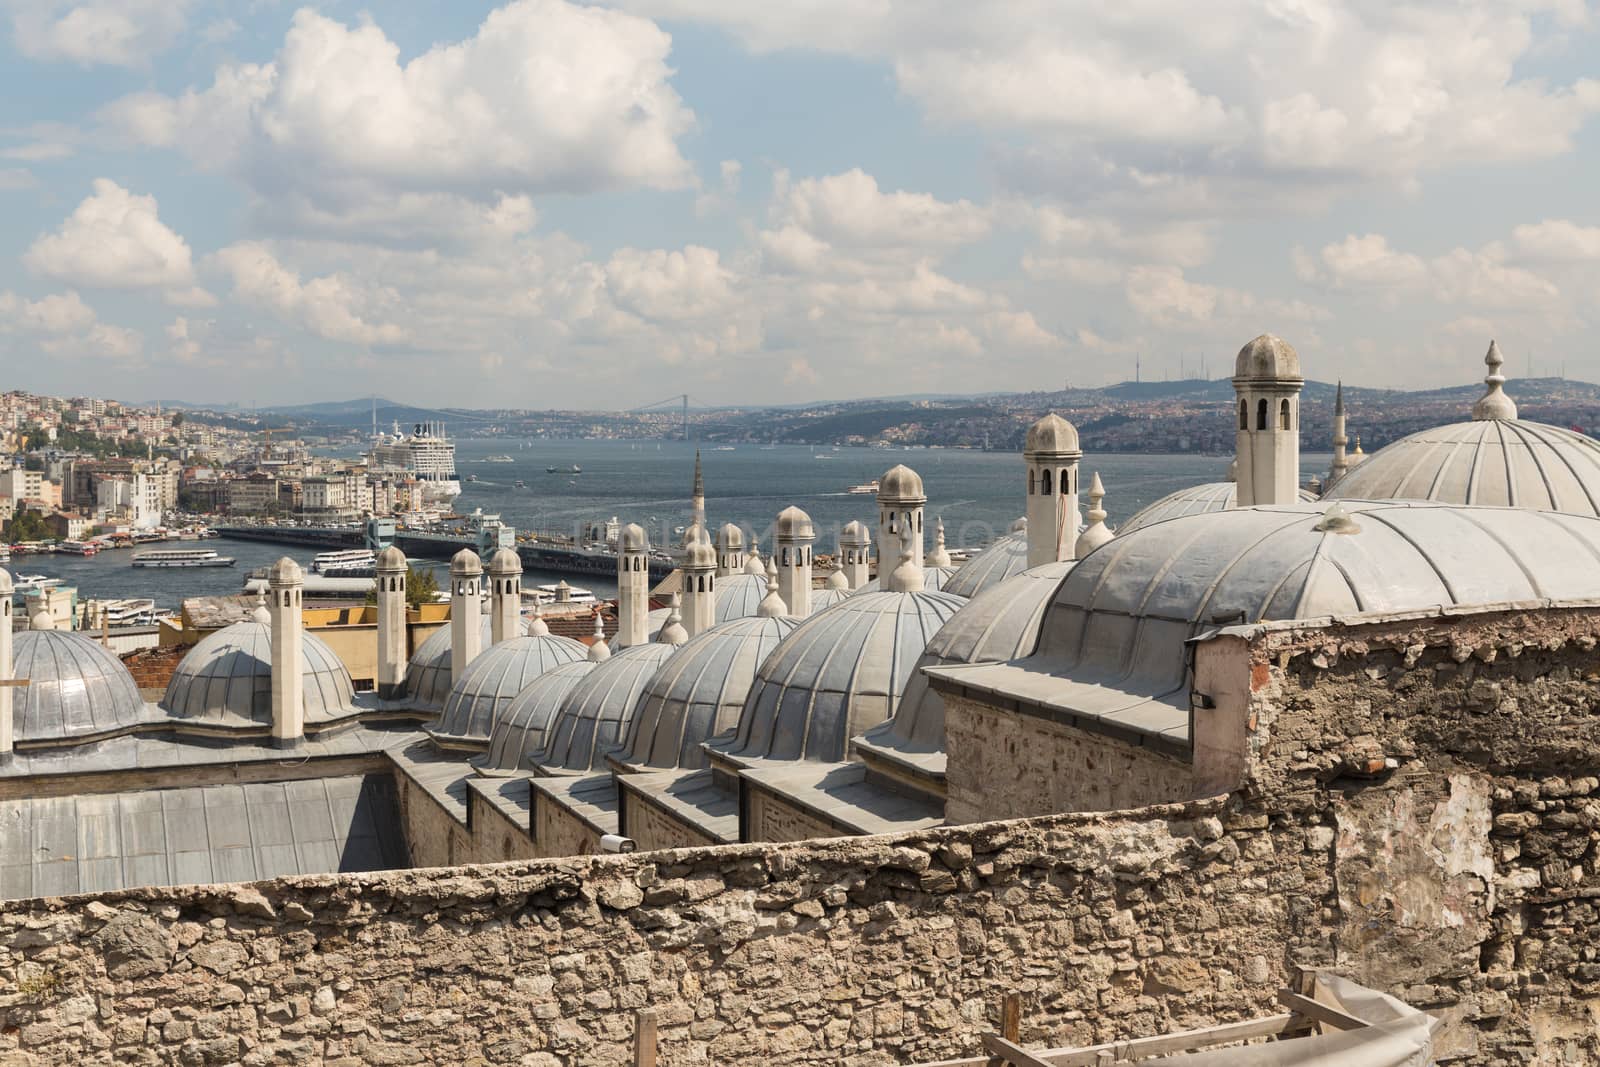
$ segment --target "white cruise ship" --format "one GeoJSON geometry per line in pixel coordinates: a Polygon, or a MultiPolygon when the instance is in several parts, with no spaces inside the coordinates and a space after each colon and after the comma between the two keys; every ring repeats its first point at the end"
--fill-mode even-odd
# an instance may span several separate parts
{"type": "Polygon", "coordinates": [[[425,502],[448,502],[461,494],[461,487],[455,465],[455,444],[445,436],[443,422],[416,423],[409,435],[402,433],[396,423],[392,434],[381,434],[375,439],[369,460],[374,468],[406,471],[422,483],[425,502]]]}
{"type": "Polygon", "coordinates": [[[214,550],[206,549],[177,549],[173,550],[156,550],[137,553],[130,559],[133,567],[179,568],[204,567],[227,567],[235,565],[235,558],[222,556],[214,550]]]}

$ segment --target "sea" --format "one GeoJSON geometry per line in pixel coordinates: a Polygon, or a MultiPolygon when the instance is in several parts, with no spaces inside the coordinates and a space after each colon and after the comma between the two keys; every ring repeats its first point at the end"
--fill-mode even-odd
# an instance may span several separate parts
{"type": "MultiPolygon", "coordinates": [[[[522,441],[500,439],[457,441],[457,468],[464,485],[455,510],[498,515],[517,529],[572,533],[591,523],[614,519],[643,525],[656,545],[677,546],[689,517],[695,451],[700,449],[710,525],[715,529],[728,522],[741,526],[770,554],[772,525],[779,511],[793,504],[809,513],[817,528],[816,552],[832,553],[839,529],[854,518],[875,528],[875,498],[847,493],[848,487],[869,481],[899,463],[920,473],[927,493],[927,546],[932,548],[934,523],[942,519],[949,548],[978,548],[1004,533],[1024,509],[1025,472],[1020,454],[932,448],[901,449],[743,444],[727,448],[674,442],[522,441]],[[582,473],[548,473],[576,466],[582,473]]],[[[233,568],[155,569],[131,567],[132,550],[110,550],[89,558],[61,555],[15,556],[8,568],[14,575],[35,574],[61,578],[83,598],[153,598],[158,608],[177,608],[183,598],[238,593],[247,575],[286,554],[308,567],[315,551],[223,538],[199,543],[237,561],[233,568]]],[[[1080,505],[1087,511],[1087,488],[1098,471],[1106,489],[1105,505],[1112,528],[1147,504],[1183,487],[1223,479],[1232,456],[1200,455],[1087,454],[1080,463],[1080,505]]],[[[531,571],[522,576],[525,587],[566,580],[603,598],[616,594],[614,581],[531,571]]],[[[1302,471],[1324,471],[1331,457],[1324,454],[1302,454],[1302,471]]],[[[415,562],[438,570],[442,579],[444,560],[415,562]]]]}

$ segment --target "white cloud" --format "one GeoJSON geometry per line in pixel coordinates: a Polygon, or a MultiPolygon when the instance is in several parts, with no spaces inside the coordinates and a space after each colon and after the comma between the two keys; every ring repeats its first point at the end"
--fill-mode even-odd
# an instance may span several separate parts
{"type": "Polygon", "coordinates": [[[142,351],[142,336],[135,331],[101,322],[95,312],[73,291],[47,295],[34,301],[11,291],[0,291],[0,335],[20,338],[48,354],[69,357],[103,358],[120,361],[134,360],[142,351]]]}
{"type": "Polygon", "coordinates": [[[1300,257],[1296,267],[1303,277],[1335,288],[1371,292],[1389,304],[1421,298],[1447,304],[1506,307],[1553,303],[1562,294],[1555,283],[1528,270],[1504,263],[1502,245],[1492,245],[1477,251],[1460,248],[1429,258],[1395,249],[1382,234],[1348,235],[1344,240],[1325,246],[1314,263],[1300,257]]]}
{"type": "Polygon", "coordinates": [[[405,330],[391,323],[370,322],[363,315],[364,306],[377,301],[344,275],[332,274],[302,282],[298,274],[282,265],[267,246],[258,242],[240,242],[220,250],[214,257],[217,265],[231,277],[235,299],[272,311],[317,337],[364,346],[401,344],[408,338],[405,330]]]}
{"type": "Polygon", "coordinates": [[[835,245],[886,247],[953,246],[971,243],[986,236],[990,229],[989,211],[964,200],[946,203],[927,193],[905,191],[881,192],[874,177],[856,168],[840,174],[791,182],[786,171],[775,175],[776,192],[774,210],[780,223],[797,226],[819,239],[835,245]]]}
{"type": "Polygon", "coordinates": [[[721,265],[717,251],[691,244],[681,251],[621,249],[610,258],[605,270],[607,287],[617,307],[648,320],[667,321],[702,318],[726,307],[732,298],[731,273],[721,265]]]}
{"type": "Polygon", "coordinates": [[[1196,328],[1216,329],[1232,333],[1247,331],[1292,333],[1275,325],[1283,323],[1304,325],[1324,321],[1331,317],[1327,309],[1301,301],[1264,297],[1240,289],[1188,280],[1181,269],[1162,266],[1138,266],[1129,271],[1124,288],[1129,307],[1146,320],[1163,328],[1180,331],[1196,328]]]}
{"type": "Polygon", "coordinates": [[[1531,260],[1554,262],[1600,261],[1600,227],[1580,225],[1569,220],[1558,219],[1517,226],[1512,230],[1512,244],[1518,256],[1531,260]]]}
{"type": "Polygon", "coordinates": [[[182,306],[205,306],[215,301],[196,285],[191,253],[186,241],[160,221],[155,197],[133,194],[107,178],[94,181],[92,194],[79,205],[56,232],[39,237],[24,254],[24,263],[35,273],[78,286],[94,288],[163,290],[168,301],[182,306]]]}
{"type": "Polygon", "coordinates": [[[19,52],[33,59],[68,61],[84,66],[103,65],[127,67],[146,67],[153,56],[167,48],[183,29],[190,0],[92,0],[82,3],[59,0],[8,0],[14,39],[19,52]]]}
{"type": "Polygon", "coordinates": [[[171,97],[147,92],[124,98],[103,111],[101,120],[146,144],[177,147],[202,167],[234,175],[281,213],[356,217],[395,197],[433,197],[432,209],[449,208],[451,199],[492,206],[507,196],[636,187],[674,188],[688,184],[692,174],[676,143],[694,118],[669,83],[669,36],[646,19],[558,0],[516,0],[488,15],[473,38],[433,47],[402,64],[399,47],[371,20],[348,26],[305,8],[296,13],[281,50],[271,63],[223,66],[210,87],[171,97]]]}

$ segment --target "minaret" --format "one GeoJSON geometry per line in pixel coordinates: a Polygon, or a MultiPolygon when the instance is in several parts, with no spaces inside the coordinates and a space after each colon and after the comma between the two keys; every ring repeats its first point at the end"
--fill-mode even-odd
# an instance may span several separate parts
{"type": "Polygon", "coordinates": [[[736,525],[729,523],[723,525],[718,532],[716,576],[720,578],[740,574],[744,567],[745,557],[744,537],[742,530],[736,525]]]}
{"type": "Polygon", "coordinates": [[[1289,343],[1266,333],[1249,342],[1238,352],[1233,380],[1237,401],[1236,461],[1237,465],[1236,507],[1294,503],[1299,497],[1299,400],[1303,382],[1298,354],[1289,343]]]}
{"type": "Polygon", "coordinates": [[[799,507],[791,506],[779,513],[776,524],[776,544],[775,557],[777,561],[780,594],[793,617],[804,619],[809,616],[810,612],[815,531],[811,517],[799,507]]]}
{"type": "Polygon", "coordinates": [[[451,646],[451,667],[453,680],[460,680],[464,675],[466,668],[481,650],[481,589],[482,567],[480,558],[470,549],[463,548],[452,558],[450,566],[451,596],[450,604],[451,646]]]}
{"type": "Polygon", "coordinates": [[[1342,393],[1342,379],[1336,385],[1336,396],[1333,417],[1333,457],[1328,474],[1327,487],[1331,487],[1348,472],[1349,466],[1346,449],[1349,442],[1346,432],[1346,418],[1342,393]]]}
{"type": "MultiPolygon", "coordinates": [[[[14,676],[13,626],[13,600],[14,586],[10,574],[0,567],[0,682],[11,681],[14,676]]],[[[12,761],[14,750],[14,687],[0,685],[0,766],[12,761]]]]}
{"type": "Polygon", "coordinates": [[[694,479],[692,493],[692,526],[698,527],[702,531],[707,531],[706,519],[705,493],[700,452],[697,448],[695,456],[694,479]]]}
{"type": "Polygon", "coordinates": [[[1490,371],[1484,380],[1488,390],[1473,406],[1472,415],[1473,421],[1508,420],[1517,420],[1517,409],[1515,403],[1502,389],[1506,379],[1500,371],[1504,361],[1496,341],[1491,340],[1485,361],[1490,371]]]}
{"type": "Polygon", "coordinates": [[[675,593],[671,598],[667,620],[657,635],[657,644],[682,645],[692,636],[683,623],[683,617],[681,609],[681,595],[675,593]]]}
{"type": "Polygon", "coordinates": [[[618,575],[618,630],[615,640],[620,649],[648,643],[649,582],[648,567],[649,542],[644,529],[639,525],[631,523],[623,528],[619,536],[618,575]]]}
{"type": "Polygon", "coordinates": [[[1093,476],[1089,494],[1090,505],[1087,515],[1088,524],[1077,539],[1073,559],[1082,559],[1095,549],[1112,540],[1114,535],[1104,522],[1108,515],[1101,504],[1106,493],[1097,471],[1093,476]]]}
{"type": "Polygon", "coordinates": [[[376,563],[377,629],[378,656],[376,686],[378,696],[382,699],[397,699],[403,696],[407,664],[406,585],[408,562],[403,552],[393,544],[379,553],[376,563]]]}
{"type": "Polygon", "coordinates": [[[717,558],[715,550],[708,540],[702,537],[685,547],[680,567],[683,626],[690,638],[715,625],[715,610],[717,558]]]}
{"type": "Polygon", "coordinates": [[[1073,558],[1080,520],[1078,494],[1078,463],[1082,456],[1077,432],[1073,424],[1051,412],[1031,426],[1025,437],[1024,457],[1027,474],[1027,535],[1029,568],[1073,558]]]}
{"type": "Polygon", "coordinates": [[[283,557],[273,565],[268,574],[271,662],[271,738],[274,745],[280,747],[294,747],[303,740],[305,723],[304,702],[304,643],[302,594],[304,581],[301,567],[291,558],[283,557]]]}
{"type": "Polygon", "coordinates": [[[941,518],[936,518],[935,541],[934,549],[927,558],[927,566],[947,568],[952,566],[952,561],[947,549],[945,537],[945,530],[941,518]]]}
{"type": "Polygon", "coordinates": [[[520,635],[521,578],[522,568],[520,557],[514,549],[506,547],[497,550],[491,558],[488,577],[491,584],[491,645],[497,645],[520,635]]]}
{"type": "Polygon", "coordinates": [[[853,520],[843,527],[838,538],[838,547],[840,566],[848,588],[852,590],[859,589],[870,581],[870,556],[872,540],[867,527],[859,521],[853,520]]]}
{"type": "Polygon", "coordinates": [[[903,543],[902,530],[909,532],[914,562],[920,570],[923,563],[923,513],[926,497],[922,480],[916,472],[903,465],[897,465],[882,476],[877,497],[879,508],[879,524],[877,540],[879,575],[881,580],[898,556],[903,543]]]}

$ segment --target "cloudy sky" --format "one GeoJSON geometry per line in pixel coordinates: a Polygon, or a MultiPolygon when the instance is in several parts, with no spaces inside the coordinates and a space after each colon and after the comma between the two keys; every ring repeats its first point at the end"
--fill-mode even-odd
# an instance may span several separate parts
{"type": "Polygon", "coordinates": [[[632,407],[685,391],[703,402],[754,402],[1103,384],[1130,377],[1136,353],[1151,378],[1202,366],[1219,377],[1242,342],[1267,330],[1294,341],[1313,376],[1403,388],[1475,380],[1489,337],[1498,336],[1512,372],[1600,378],[1593,328],[1600,291],[1600,13],[1582,0],[1265,0],[1070,2],[1059,0],[642,0],[368,5],[180,0],[0,0],[0,389],[251,403],[382,395],[438,405],[632,407]]]}

